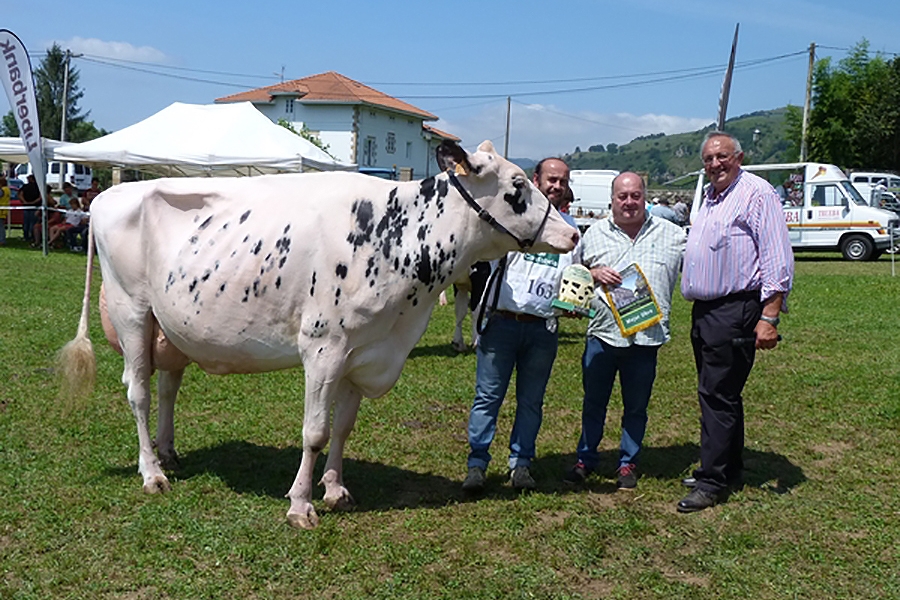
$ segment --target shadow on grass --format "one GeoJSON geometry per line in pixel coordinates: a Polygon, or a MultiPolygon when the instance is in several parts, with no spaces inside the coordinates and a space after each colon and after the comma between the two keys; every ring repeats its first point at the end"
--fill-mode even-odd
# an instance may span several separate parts
{"type": "MultiPolygon", "coordinates": [[[[504,461],[497,461],[489,470],[484,494],[472,496],[462,493],[461,486],[466,467],[461,464],[458,480],[428,473],[422,473],[374,462],[347,458],[344,462],[344,481],[357,502],[359,511],[374,511],[390,509],[443,506],[453,502],[477,500],[484,497],[514,499],[519,493],[508,485],[504,461]]],[[[263,495],[282,499],[290,487],[299,467],[301,451],[298,447],[279,448],[242,441],[230,441],[212,447],[196,450],[181,456],[179,469],[173,473],[173,485],[177,489],[178,483],[207,473],[217,477],[236,493],[263,495]]],[[[537,492],[558,494],[581,493],[586,489],[600,493],[615,493],[614,473],[618,460],[618,450],[602,451],[597,472],[585,485],[571,485],[563,482],[563,475],[575,462],[575,454],[549,454],[534,461],[532,472],[538,484],[537,492]]],[[[780,454],[745,449],[745,485],[783,494],[806,480],[802,470],[780,454]]],[[[644,448],[639,469],[642,477],[677,481],[688,474],[699,457],[699,447],[693,443],[674,446],[644,448]]],[[[131,465],[106,470],[111,475],[135,479],[135,468],[131,465]]],[[[314,481],[318,483],[324,468],[324,453],[317,462],[314,481]]],[[[325,490],[317,484],[314,497],[321,498],[325,490]]]]}

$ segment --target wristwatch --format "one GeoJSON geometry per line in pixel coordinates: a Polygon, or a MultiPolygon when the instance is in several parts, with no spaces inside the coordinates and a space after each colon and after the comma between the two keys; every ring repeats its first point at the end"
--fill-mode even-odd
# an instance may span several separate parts
{"type": "Polygon", "coordinates": [[[761,315],[760,320],[768,323],[774,327],[778,326],[780,322],[780,317],[769,317],[765,315],[761,315]]]}

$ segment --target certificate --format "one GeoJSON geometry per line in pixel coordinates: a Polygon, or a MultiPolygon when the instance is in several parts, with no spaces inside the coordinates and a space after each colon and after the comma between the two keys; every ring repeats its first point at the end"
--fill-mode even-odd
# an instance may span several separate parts
{"type": "Polygon", "coordinates": [[[638,265],[633,263],[620,270],[622,284],[614,286],[601,286],[618,325],[624,337],[630,336],[659,322],[662,318],[661,311],[646,277],[638,265]]]}

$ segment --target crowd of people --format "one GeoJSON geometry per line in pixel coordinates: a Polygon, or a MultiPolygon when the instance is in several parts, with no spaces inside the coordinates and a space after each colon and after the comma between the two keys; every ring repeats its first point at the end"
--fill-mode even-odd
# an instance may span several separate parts
{"type": "MultiPolygon", "coordinates": [[[[516,375],[516,410],[509,443],[508,471],[510,486],[523,491],[538,486],[530,470],[542,417],[543,400],[557,352],[559,311],[551,306],[564,271],[570,264],[587,267],[598,289],[614,289],[623,283],[621,271],[636,264],[658,305],[659,319],[626,336],[620,317],[601,292],[594,295],[595,314],[588,325],[582,361],[583,400],[581,433],[575,445],[576,461],[562,477],[567,483],[580,484],[596,472],[610,397],[617,375],[621,386],[623,405],[616,483],[619,490],[637,489],[640,459],[660,346],[670,340],[669,317],[672,296],[680,272],[682,297],[693,303],[690,333],[697,375],[697,394],[701,418],[699,467],[681,482],[691,491],[675,505],[680,513],[696,512],[714,506],[743,483],[744,422],[742,392],[752,368],[756,351],[774,348],[778,342],[777,326],[793,281],[793,257],[778,193],[768,182],[742,169],[743,152],[737,138],[715,131],[702,142],[701,155],[709,185],[688,234],[680,225],[687,221],[687,206],[672,207],[661,201],[648,205],[644,180],[634,172],[622,172],[612,182],[611,217],[592,224],[574,250],[566,255],[511,253],[493,264],[494,273],[482,297],[491,314],[476,347],[475,395],[469,418],[467,472],[461,488],[469,494],[484,491],[499,412],[514,371],[516,375]]],[[[532,183],[559,209],[570,199],[568,165],[556,157],[537,164],[532,183]]]]}
{"type": "MultiPolygon", "coordinates": [[[[98,179],[94,178],[89,189],[80,195],[71,182],[63,182],[62,193],[58,198],[54,196],[51,186],[47,184],[45,192],[48,213],[47,220],[48,244],[49,248],[64,247],[76,252],[85,251],[90,217],[90,203],[101,191],[98,179]]],[[[34,175],[29,175],[26,182],[18,191],[18,197],[21,202],[23,240],[34,248],[43,246],[43,225],[41,215],[42,198],[38,184],[34,175]]],[[[11,225],[11,192],[7,178],[0,175],[0,245],[5,245],[7,237],[7,230],[11,225]]]]}

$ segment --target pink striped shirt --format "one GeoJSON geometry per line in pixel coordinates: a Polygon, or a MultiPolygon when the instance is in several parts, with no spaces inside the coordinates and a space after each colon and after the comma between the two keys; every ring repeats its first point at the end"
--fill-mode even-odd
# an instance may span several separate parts
{"type": "Polygon", "coordinates": [[[783,292],[786,297],[792,286],[794,261],[787,228],[778,194],[767,181],[751,173],[741,170],[731,185],[719,194],[709,185],[702,204],[691,227],[685,253],[681,287],[683,296],[688,300],[710,300],[734,293],[759,290],[763,303],[776,292],[783,292]]]}

